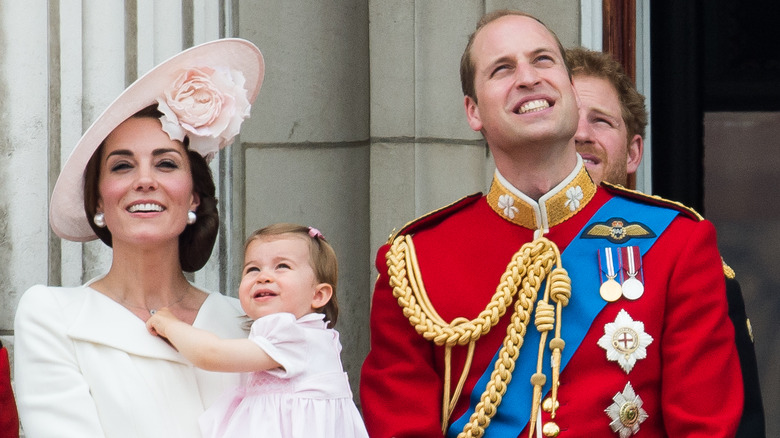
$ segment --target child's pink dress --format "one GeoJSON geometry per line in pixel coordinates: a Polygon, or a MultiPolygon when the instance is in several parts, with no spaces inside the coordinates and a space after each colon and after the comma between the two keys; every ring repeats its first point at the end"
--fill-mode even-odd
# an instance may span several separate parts
{"type": "Polygon", "coordinates": [[[245,386],[237,388],[223,396],[199,418],[204,438],[244,437],[299,437],[303,438],[328,437],[368,437],[363,421],[352,399],[352,393],[340,359],[341,348],[338,332],[327,328],[321,313],[308,314],[297,320],[290,313],[277,313],[260,318],[252,324],[249,339],[256,343],[284,368],[251,373],[245,386]]]}

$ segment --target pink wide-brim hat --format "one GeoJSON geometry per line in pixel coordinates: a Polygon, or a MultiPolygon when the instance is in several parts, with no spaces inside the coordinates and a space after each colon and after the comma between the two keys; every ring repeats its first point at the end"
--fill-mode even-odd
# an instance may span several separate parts
{"type": "Polygon", "coordinates": [[[252,43],[244,39],[228,38],[208,42],[183,51],[158,65],[138,79],[120,94],[84,133],[66,162],[59,176],[52,193],[49,214],[50,224],[54,232],[63,239],[79,242],[91,241],[97,238],[89,223],[84,207],[84,192],[85,170],[88,162],[105,138],[120,124],[139,111],[155,103],[186,68],[226,68],[243,73],[248,100],[251,105],[258,95],[264,76],[264,61],[260,50],[252,43]]]}

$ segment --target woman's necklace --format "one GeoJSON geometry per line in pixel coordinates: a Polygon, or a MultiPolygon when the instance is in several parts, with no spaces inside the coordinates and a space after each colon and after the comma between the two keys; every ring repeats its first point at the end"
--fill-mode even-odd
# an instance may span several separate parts
{"type": "MultiPolygon", "coordinates": [[[[163,307],[170,308],[178,304],[183,301],[186,296],[186,294],[176,301],[176,302],[169,304],[163,307]]],[[[150,315],[154,315],[157,311],[157,309],[148,309],[150,315]]]]}
{"type": "MultiPolygon", "coordinates": [[[[158,309],[152,308],[151,309],[147,307],[134,305],[128,303],[123,300],[116,300],[123,306],[128,308],[132,308],[148,312],[150,316],[155,314],[158,309]]],[[[170,308],[182,302],[187,296],[187,294],[183,294],[181,298],[174,302],[168,304],[162,307],[170,308]]]]}

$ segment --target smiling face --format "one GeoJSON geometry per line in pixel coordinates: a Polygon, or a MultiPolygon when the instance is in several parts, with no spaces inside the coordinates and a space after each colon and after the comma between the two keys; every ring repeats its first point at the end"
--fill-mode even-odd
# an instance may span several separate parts
{"type": "Polygon", "coordinates": [[[178,242],[178,237],[186,226],[187,212],[198,207],[198,197],[193,192],[193,182],[187,153],[181,142],[171,140],[161,127],[159,120],[147,117],[133,117],[120,124],[106,139],[103,145],[100,163],[100,176],[98,180],[98,193],[97,212],[104,212],[106,225],[110,230],[115,249],[118,242],[125,242],[131,245],[158,243],[162,241],[178,242]]]}
{"type": "Polygon", "coordinates": [[[309,243],[305,238],[290,234],[261,237],[250,242],[246,247],[244,268],[239,289],[239,297],[242,307],[250,318],[255,319],[274,313],[284,312],[291,313],[299,318],[325,305],[332,295],[332,287],[325,283],[318,283],[312,264],[309,243]]]}
{"type": "Polygon", "coordinates": [[[642,136],[636,135],[629,139],[616,89],[608,80],[591,76],[582,75],[574,77],[574,85],[581,103],[579,123],[575,138],[576,149],[583,157],[587,170],[596,184],[602,181],[623,185],[627,185],[627,174],[636,172],[641,160],[642,148],[642,136]]]}
{"type": "Polygon", "coordinates": [[[482,27],[475,36],[471,50],[471,57],[474,69],[474,82],[475,98],[467,96],[465,100],[466,112],[470,127],[476,131],[481,131],[499,161],[503,152],[509,155],[514,148],[536,144],[547,146],[554,143],[567,144],[576,130],[577,118],[577,100],[563,58],[555,38],[546,27],[531,17],[508,15],[497,19],[482,27]]]}

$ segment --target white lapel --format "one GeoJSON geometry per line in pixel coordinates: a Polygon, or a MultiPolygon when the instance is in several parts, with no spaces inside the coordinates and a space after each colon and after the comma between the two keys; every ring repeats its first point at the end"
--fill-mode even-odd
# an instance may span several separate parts
{"type": "MultiPolygon", "coordinates": [[[[81,301],[80,308],[76,312],[67,334],[76,341],[96,343],[127,352],[128,354],[189,364],[189,362],[172,347],[160,338],[149,333],[144,322],[127,309],[115,301],[87,286],[73,288],[71,297],[76,301],[81,301]]],[[[245,320],[237,300],[228,298],[212,292],[204,302],[192,326],[209,331],[222,338],[238,338],[247,337],[247,332],[241,327],[245,320]]]]}
{"type": "Polygon", "coordinates": [[[127,309],[104,295],[88,287],[80,287],[84,299],[68,331],[68,336],[77,341],[94,343],[124,351],[132,355],[161,359],[182,363],[189,364],[176,350],[160,338],[151,334],[147,330],[144,322],[127,309]]]}

